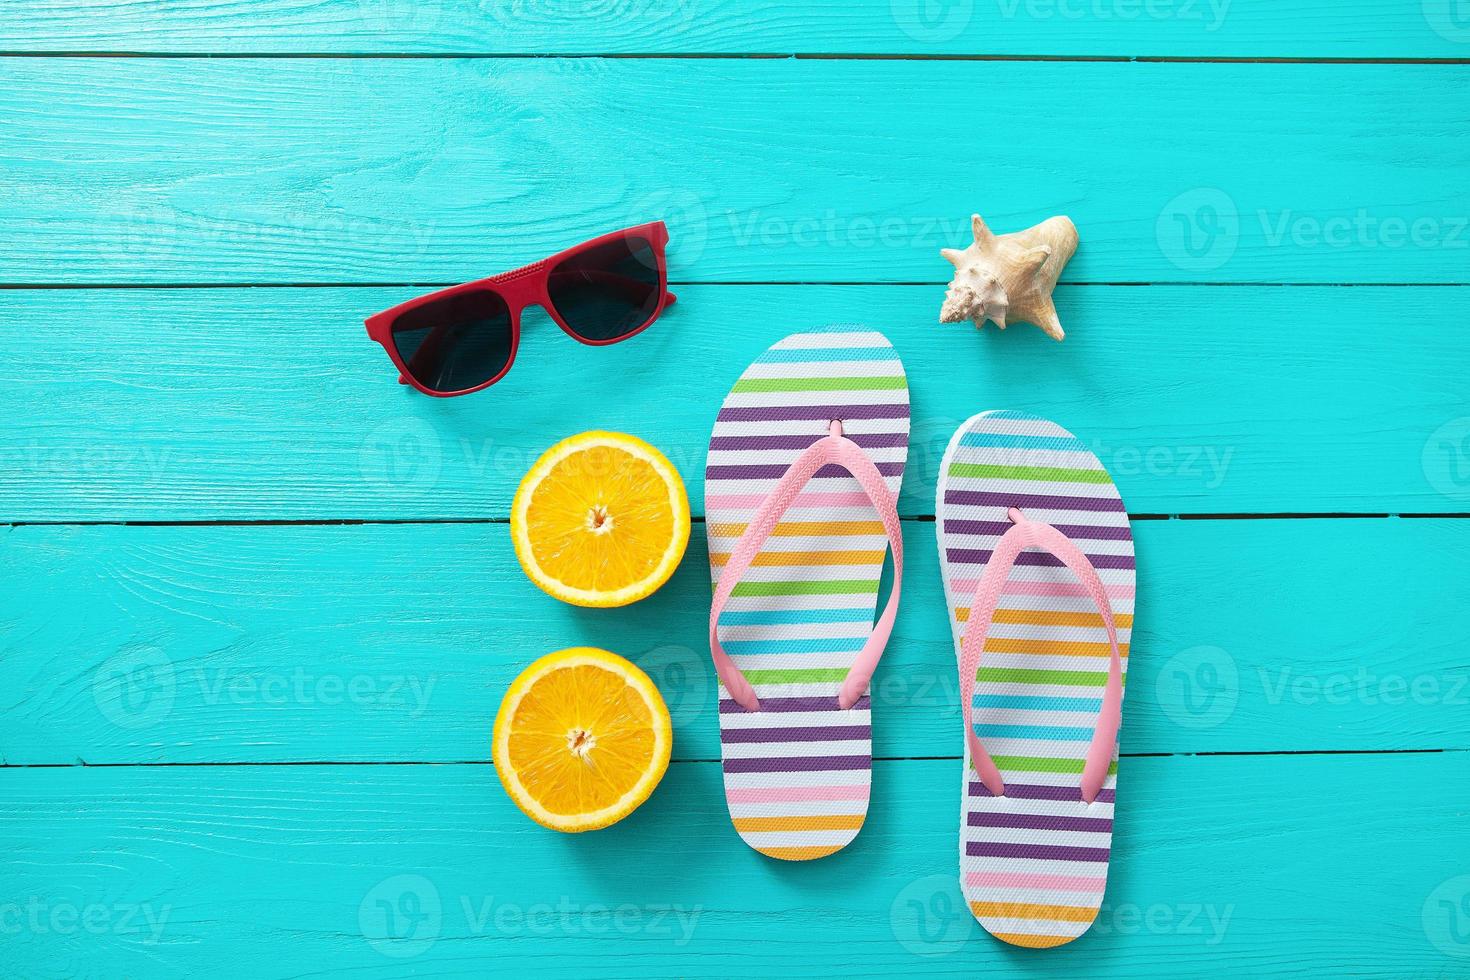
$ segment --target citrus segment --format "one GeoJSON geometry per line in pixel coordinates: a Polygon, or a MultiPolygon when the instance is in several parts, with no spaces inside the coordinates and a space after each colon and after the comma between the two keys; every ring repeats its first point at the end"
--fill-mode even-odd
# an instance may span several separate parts
{"type": "Polygon", "coordinates": [[[493,737],[493,760],[506,791],[525,813],[542,825],[565,832],[578,832],[606,827],[628,815],[652,793],[667,767],[673,742],[669,713],[655,685],[642,670],[620,656],[594,648],[573,648],[539,658],[517,677],[507,692],[496,719],[493,737]]]}
{"type": "Polygon", "coordinates": [[[572,604],[587,606],[622,606],[647,596],[669,579],[685,551],[690,524],[687,496],[677,472],[663,455],[643,441],[621,433],[588,432],[562,441],[544,453],[523,479],[512,507],[511,529],[518,558],[530,579],[547,593],[572,604]]]}

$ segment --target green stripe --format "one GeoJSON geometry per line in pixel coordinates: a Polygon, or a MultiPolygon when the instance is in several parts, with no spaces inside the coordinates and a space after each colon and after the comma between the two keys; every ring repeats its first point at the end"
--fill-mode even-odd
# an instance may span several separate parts
{"type": "Polygon", "coordinates": [[[875,580],[815,580],[804,581],[740,582],[731,593],[733,597],[860,594],[864,593],[877,594],[879,583],[875,580]]]}
{"type": "MultiPolygon", "coordinates": [[[[1048,670],[1013,668],[983,667],[977,673],[977,682],[1051,684],[1096,687],[1106,687],[1109,674],[1105,671],[1067,670],[1048,670]]],[[[1126,684],[1126,673],[1122,678],[1126,684]]]]}
{"type": "Polygon", "coordinates": [[[955,462],[951,464],[948,475],[952,477],[994,478],[1054,482],[1108,484],[1112,482],[1107,472],[1103,470],[1068,468],[994,465],[955,462]]]}
{"type": "Polygon", "coordinates": [[[738,381],[731,390],[735,393],[870,390],[898,390],[906,387],[906,378],[902,374],[894,376],[785,378],[749,378],[738,381]]]}
{"type": "MultiPolygon", "coordinates": [[[[998,769],[1005,771],[1020,771],[1071,774],[1079,774],[1083,772],[1085,760],[1076,759],[996,755],[991,758],[998,769]]],[[[1118,765],[1114,762],[1109,765],[1108,774],[1116,774],[1118,765]]]]}
{"type": "Polygon", "coordinates": [[[800,683],[834,683],[843,681],[849,671],[845,668],[804,668],[802,669],[764,669],[746,670],[741,673],[750,684],[800,683]]]}

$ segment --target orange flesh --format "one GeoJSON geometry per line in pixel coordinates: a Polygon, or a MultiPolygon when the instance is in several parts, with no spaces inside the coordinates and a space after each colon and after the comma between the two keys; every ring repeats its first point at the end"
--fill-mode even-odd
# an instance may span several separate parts
{"type": "Polygon", "coordinates": [[[509,759],[521,782],[542,806],[555,814],[578,815],[598,810],[620,801],[650,769],[655,747],[655,720],[648,704],[618,674],[592,664],[555,669],[538,679],[514,710],[508,744],[509,759]]]}
{"type": "Polygon", "coordinates": [[[664,558],[674,534],[675,516],[670,504],[668,486],[650,463],[614,447],[592,447],[563,459],[537,486],[526,513],[527,534],[536,563],[547,575],[572,588],[591,591],[614,591],[651,576],[664,558]]]}

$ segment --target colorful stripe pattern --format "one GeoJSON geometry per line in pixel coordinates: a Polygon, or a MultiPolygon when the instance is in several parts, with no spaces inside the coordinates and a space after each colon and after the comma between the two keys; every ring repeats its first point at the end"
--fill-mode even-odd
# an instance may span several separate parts
{"type": "MultiPolygon", "coordinates": [[[[835,852],[855,838],[866,816],[871,778],[871,704],[867,696],[845,712],[836,705],[839,687],[873,627],[887,540],[874,509],[854,478],[838,467],[826,467],[799,494],[729,599],[718,628],[721,645],[754,688],[762,710],[748,713],[721,690],[719,713],[726,796],[735,829],[752,848],[775,858],[805,861],[835,852]]],[[[893,494],[898,493],[907,456],[909,409],[906,377],[896,352],[882,334],[853,326],[787,336],[759,357],[733,387],[719,414],[710,444],[705,491],[711,574],[715,582],[757,508],[801,452],[828,433],[830,419],[842,420],[845,434],[869,454],[893,494]]]]}
{"type": "MultiPolygon", "coordinates": [[[[960,862],[963,891],[974,915],[994,936],[1018,946],[1049,947],[1069,942],[1088,930],[1103,900],[1111,849],[1116,760],[1097,799],[1091,805],[1080,802],[1080,776],[1107,678],[1110,652],[1100,615],[1071,573],[1049,554],[1027,550],[1013,567],[990,628],[973,695],[975,732],[1001,771],[1006,794],[995,798],[978,779],[966,754],[961,809],[960,862]]],[[[971,419],[952,439],[941,466],[937,505],[937,532],[953,636],[958,650],[978,580],[1000,535],[1011,525],[1006,513],[1011,506],[1062,531],[1088,555],[1110,597],[1125,667],[1133,618],[1135,582],[1134,548],[1125,507],[1105,468],[1087,445],[1050,421],[1018,412],[986,412],[971,419]]]]}

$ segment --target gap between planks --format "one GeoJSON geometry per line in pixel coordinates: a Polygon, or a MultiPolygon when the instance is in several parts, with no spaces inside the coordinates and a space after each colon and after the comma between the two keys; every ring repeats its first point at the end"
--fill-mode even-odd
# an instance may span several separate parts
{"type": "MultiPolygon", "coordinates": [[[[142,527],[236,527],[428,525],[484,525],[509,524],[509,517],[474,518],[464,517],[436,518],[386,518],[194,520],[0,521],[0,527],[90,527],[113,526],[142,527]]],[[[1222,513],[1180,514],[1138,513],[1129,515],[1129,521],[1325,520],[1446,519],[1470,519],[1470,512],[1363,513],[1354,512],[1262,512],[1258,513],[1222,513]]],[[[900,521],[918,523],[935,523],[935,515],[901,516],[900,521]]],[[[705,515],[693,515],[690,521],[695,524],[705,524],[705,515]]]]}
{"type": "Polygon", "coordinates": [[[0,58],[211,60],[669,60],[942,61],[1155,64],[1424,65],[1470,65],[1470,58],[1424,57],[1312,57],[1260,56],[1073,55],[965,53],[908,54],[895,52],[852,53],[824,52],[549,52],[536,53],[514,52],[197,52],[56,50],[52,51],[0,51],[0,58]]]}
{"type": "MultiPolygon", "coordinates": [[[[89,763],[83,760],[72,763],[0,764],[0,770],[82,768],[110,769],[135,768],[308,767],[364,766],[416,767],[445,766],[494,766],[491,759],[464,760],[336,761],[331,760],[259,762],[243,761],[195,762],[107,763],[89,763]]],[[[1326,749],[1156,753],[1120,753],[1118,758],[1186,758],[1290,756],[1341,756],[1438,754],[1470,752],[1468,748],[1411,748],[1407,749],[1361,749],[1339,750],[1326,749]]],[[[929,755],[925,756],[872,756],[873,762],[961,761],[960,755],[929,755]]],[[[693,759],[671,759],[669,765],[703,765],[720,764],[722,760],[710,758],[693,759]]]]}

